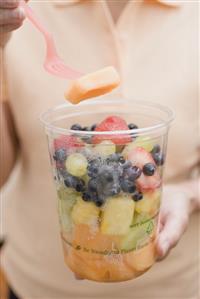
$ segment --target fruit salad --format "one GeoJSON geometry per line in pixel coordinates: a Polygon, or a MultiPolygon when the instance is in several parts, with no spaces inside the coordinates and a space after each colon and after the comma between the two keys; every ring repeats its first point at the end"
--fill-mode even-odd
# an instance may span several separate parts
{"type": "Polygon", "coordinates": [[[59,217],[66,264],[80,277],[91,280],[105,282],[125,281],[137,277],[149,269],[155,261],[155,242],[161,195],[162,169],[165,159],[161,144],[155,139],[137,134],[137,125],[133,123],[127,124],[125,120],[115,114],[103,119],[100,123],[87,126],[83,124],[72,124],[69,135],[56,135],[51,146],[54,174],[57,188],[59,217]],[[113,133],[120,130],[119,134],[113,133]],[[95,132],[102,132],[96,135],[95,132]]]}

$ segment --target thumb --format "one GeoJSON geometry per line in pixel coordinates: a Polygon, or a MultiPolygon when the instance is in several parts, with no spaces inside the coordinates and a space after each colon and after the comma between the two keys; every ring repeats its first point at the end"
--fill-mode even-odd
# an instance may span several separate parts
{"type": "Polygon", "coordinates": [[[162,260],[165,256],[166,257],[170,250],[174,247],[175,247],[185,230],[186,230],[188,222],[188,217],[181,214],[169,214],[162,225],[163,225],[162,229],[158,236],[156,244],[157,248],[157,252],[158,260],[162,260]]]}
{"type": "Polygon", "coordinates": [[[84,280],[84,278],[83,278],[79,275],[75,273],[74,272],[74,276],[76,280],[84,280]]]}

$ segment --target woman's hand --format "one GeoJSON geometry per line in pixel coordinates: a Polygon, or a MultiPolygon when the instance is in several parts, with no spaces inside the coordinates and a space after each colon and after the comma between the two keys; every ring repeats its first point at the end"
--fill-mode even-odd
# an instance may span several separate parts
{"type": "Polygon", "coordinates": [[[22,25],[24,18],[25,20],[25,15],[24,11],[19,5],[20,1],[18,0],[0,0],[0,29],[1,35],[2,35],[17,29],[22,25]]]}
{"type": "Polygon", "coordinates": [[[189,183],[188,182],[175,185],[169,185],[163,188],[163,197],[160,214],[160,221],[159,234],[157,240],[157,248],[158,260],[161,260],[167,256],[172,248],[176,246],[178,242],[187,228],[189,221],[189,217],[192,212],[199,207],[198,188],[198,181],[194,181],[189,183]]]}

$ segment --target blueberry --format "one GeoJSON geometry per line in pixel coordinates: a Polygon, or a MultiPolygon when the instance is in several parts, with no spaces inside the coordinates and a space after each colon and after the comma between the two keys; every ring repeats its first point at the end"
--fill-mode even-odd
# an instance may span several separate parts
{"type": "Polygon", "coordinates": [[[160,153],[161,149],[159,144],[158,144],[154,145],[154,146],[151,152],[152,155],[156,153],[160,153]]]}
{"type": "Polygon", "coordinates": [[[67,150],[62,148],[57,150],[56,150],[54,155],[53,157],[55,161],[57,161],[61,162],[65,161],[67,156],[66,151],[67,150]]]}
{"type": "Polygon", "coordinates": [[[88,176],[92,177],[96,177],[98,174],[99,167],[96,163],[96,166],[94,163],[93,165],[89,165],[87,168],[88,174],[88,176]]]}
{"type": "Polygon", "coordinates": [[[93,124],[91,127],[91,131],[95,131],[95,130],[97,126],[97,124],[93,124]]]}
{"type": "Polygon", "coordinates": [[[129,193],[134,193],[136,189],[136,187],[134,183],[124,179],[124,180],[121,181],[121,184],[120,184],[123,191],[129,193]]]}
{"type": "Polygon", "coordinates": [[[91,196],[91,201],[96,202],[98,200],[98,196],[97,192],[90,192],[91,196]]]}
{"type": "Polygon", "coordinates": [[[86,128],[85,126],[85,131],[91,131],[91,127],[87,126],[86,128]]]}
{"type": "Polygon", "coordinates": [[[71,130],[76,130],[81,131],[82,129],[81,125],[79,124],[74,124],[71,126],[71,130]]]}
{"type": "Polygon", "coordinates": [[[113,174],[110,172],[108,171],[104,173],[104,177],[107,182],[113,182],[114,178],[113,179],[113,174]]]}
{"type": "Polygon", "coordinates": [[[61,172],[61,171],[65,171],[65,167],[64,160],[63,162],[57,161],[56,161],[56,166],[57,170],[61,172]]]}
{"type": "Polygon", "coordinates": [[[122,165],[123,169],[127,169],[131,167],[132,165],[131,161],[127,161],[122,165]]]}
{"type": "Polygon", "coordinates": [[[94,202],[96,206],[100,207],[101,206],[105,203],[105,196],[101,194],[101,195],[96,194],[98,193],[93,193],[91,198],[91,202],[92,200],[94,202]]]}
{"type": "Polygon", "coordinates": [[[120,186],[113,186],[112,190],[111,191],[111,195],[113,196],[119,194],[121,190],[120,186]]]}
{"type": "Polygon", "coordinates": [[[81,179],[77,179],[76,182],[74,180],[74,187],[77,192],[84,192],[85,190],[85,182],[81,179]]]}
{"type": "Polygon", "coordinates": [[[116,169],[114,167],[106,165],[102,165],[99,169],[98,176],[99,180],[103,183],[110,183],[114,181],[114,171],[116,171],[116,169]]]}
{"type": "Polygon", "coordinates": [[[86,201],[91,201],[92,197],[91,196],[91,192],[90,194],[87,190],[86,192],[83,192],[82,197],[83,200],[86,201]]]}
{"type": "Polygon", "coordinates": [[[70,176],[68,172],[63,168],[59,168],[58,171],[58,172],[64,179],[69,176],[70,176]]]}
{"type": "Polygon", "coordinates": [[[87,135],[81,138],[82,140],[83,141],[88,144],[91,144],[92,143],[92,139],[91,136],[87,135]]]}
{"type": "Polygon", "coordinates": [[[128,127],[130,130],[134,129],[138,129],[138,126],[133,123],[130,123],[128,126],[128,127]]]}
{"type": "Polygon", "coordinates": [[[73,188],[74,186],[74,180],[75,182],[74,178],[75,179],[73,176],[67,175],[64,180],[64,185],[65,183],[66,187],[73,188]]]}
{"type": "Polygon", "coordinates": [[[125,161],[124,157],[119,154],[120,153],[117,153],[113,154],[108,157],[106,161],[109,163],[110,162],[118,162],[122,164],[126,163],[125,162],[125,161]]]}
{"type": "Polygon", "coordinates": [[[99,199],[95,200],[95,203],[97,207],[101,207],[104,203],[105,202],[103,198],[97,198],[99,199]]]}
{"type": "Polygon", "coordinates": [[[139,167],[135,166],[132,166],[125,170],[125,175],[127,176],[128,180],[132,181],[138,179],[140,176],[142,172],[142,171],[139,167]]]}
{"type": "Polygon", "coordinates": [[[107,163],[114,162],[118,162],[119,160],[120,155],[117,153],[109,155],[107,159],[106,160],[107,163]]]}
{"type": "Polygon", "coordinates": [[[98,194],[102,194],[106,197],[114,195],[119,193],[120,191],[120,189],[119,178],[122,172],[120,174],[119,170],[117,162],[115,166],[111,165],[102,165],[99,169],[98,175],[97,178],[97,186],[98,194]]]}
{"type": "Polygon", "coordinates": [[[95,158],[89,161],[89,163],[90,165],[95,164],[96,164],[100,165],[102,162],[102,161],[100,157],[96,157],[98,158],[95,158]]]}
{"type": "Polygon", "coordinates": [[[87,201],[94,202],[96,204],[97,201],[99,201],[99,197],[97,193],[98,192],[92,192],[88,190],[87,191],[83,193],[84,200],[87,201]]]}
{"type": "Polygon", "coordinates": [[[89,160],[89,164],[87,168],[88,174],[88,176],[92,177],[96,177],[98,174],[99,169],[101,162],[101,160],[99,159],[94,159],[90,161],[89,160]]]}
{"type": "Polygon", "coordinates": [[[159,153],[156,153],[152,154],[152,156],[156,164],[156,165],[161,166],[164,164],[164,155],[163,154],[158,152],[159,153]]]}
{"type": "Polygon", "coordinates": [[[120,164],[124,164],[126,162],[123,156],[120,156],[118,161],[119,161],[120,164]]]}
{"type": "Polygon", "coordinates": [[[143,172],[146,176],[150,176],[154,175],[156,168],[156,166],[154,164],[150,163],[146,163],[143,167],[143,172]]]}
{"type": "Polygon", "coordinates": [[[144,195],[140,192],[135,192],[132,197],[134,201],[137,201],[135,202],[142,200],[143,196],[144,195]]]}
{"type": "Polygon", "coordinates": [[[89,191],[94,192],[98,191],[97,190],[97,180],[95,179],[90,179],[88,183],[88,187],[89,191]]]}
{"type": "Polygon", "coordinates": [[[112,165],[110,165],[102,164],[101,166],[100,164],[99,170],[99,174],[102,176],[106,175],[105,174],[106,172],[107,176],[108,174],[111,175],[112,175],[113,171],[113,169],[112,165]]]}
{"type": "Polygon", "coordinates": [[[98,188],[99,194],[105,195],[103,196],[107,197],[117,195],[119,192],[120,194],[121,189],[119,183],[119,182],[115,181],[117,182],[108,183],[105,185],[101,184],[100,183],[98,188]]]}

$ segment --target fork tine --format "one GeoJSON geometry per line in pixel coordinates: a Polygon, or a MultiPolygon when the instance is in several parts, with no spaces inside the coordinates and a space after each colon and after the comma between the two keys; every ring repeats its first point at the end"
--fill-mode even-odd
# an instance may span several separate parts
{"type": "Polygon", "coordinates": [[[63,74],[61,74],[60,70],[55,68],[55,66],[51,64],[44,64],[44,68],[50,73],[60,77],[63,77],[63,74]]]}
{"type": "Polygon", "coordinates": [[[60,67],[56,64],[44,64],[44,68],[50,73],[65,79],[69,79],[73,80],[76,79],[81,76],[81,73],[75,72],[77,71],[70,70],[70,71],[66,68],[62,68],[61,70],[61,67],[60,67]]]}
{"type": "Polygon", "coordinates": [[[57,70],[58,69],[65,72],[69,72],[69,71],[74,73],[75,75],[75,73],[78,74],[78,72],[73,70],[73,69],[70,68],[65,66],[64,63],[61,62],[55,66],[57,66],[57,70]]]}

